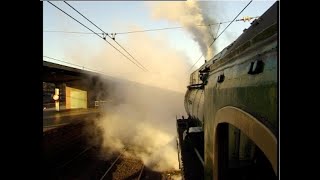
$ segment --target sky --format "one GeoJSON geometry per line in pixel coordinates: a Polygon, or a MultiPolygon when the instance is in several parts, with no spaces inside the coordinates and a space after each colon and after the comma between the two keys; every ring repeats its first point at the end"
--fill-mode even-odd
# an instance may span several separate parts
{"type": "MultiPolygon", "coordinates": [[[[94,69],[108,75],[121,77],[138,81],[146,81],[141,76],[146,76],[155,77],[150,82],[155,79],[162,79],[164,82],[173,77],[180,78],[179,72],[181,72],[181,78],[192,71],[188,71],[202,54],[199,44],[194,39],[193,35],[185,28],[124,34],[117,34],[115,37],[117,42],[123,46],[136,59],[150,71],[148,72],[154,74],[142,74],[140,69],[123,56],[107,43],[94,34],[84,34],[53,32],[47,32],[49,31],[84,32],[91,32],[47,2],[43,2],[43,55],[74,64],[79,65],[85,69],[94,69]],[[140,74],[138,79],[133,77],[137,74],[140,74]],[[158,74],[162,76],[153,75],[158,74]]],[[[71,5],[102,29],[107,33],[118,33],[139,30],[164,28],[182,26],[183,24],[179,20],[185,16],[182,14],[174,18],[166,17],[166,14],[188,13],[182,10],[178,10],[174,3],[187,3],[185,2],[137,1],[95,1],[91,2],[87,1],[67,1],[71,5]]],[[[230,21],[247,5],[249,1],[198,1],[201,12],[216,22],[230,21]]],[[[235,40],[242,33],[244,29],[250,27],[250,22],[245,22],[241,21],[232,23],[213,45],[215,49],[211,57],[220,51],[235,40]]],[[[238,19],[247,16],[260,16],[270,7],[274,4],[275,0],[254,1],[241,13],[238,19]]],[[[101,32],[97,28],[92,25],[62,1],[53,1],[51,2],[96,32],[101,32]]],[[[216,35],[219,29],[219,34],[229,23],[224,23],[217,30],[217,26],[213,27],[212,35],[216,35]]],[[[203,56],[193,69],[194,70],[199,67],[205,62],[203,56]]],[[[44,60],[70,66],[72,65],[46,58],[44,60]]],[[[116,47],[121,50],[112,40],[106,39],[116,47]]],[[[194,17],[186,16],[184,21],[190,20],[194,17]]],[[[173,80],[171,84],[176,84],[173,80]]]]}

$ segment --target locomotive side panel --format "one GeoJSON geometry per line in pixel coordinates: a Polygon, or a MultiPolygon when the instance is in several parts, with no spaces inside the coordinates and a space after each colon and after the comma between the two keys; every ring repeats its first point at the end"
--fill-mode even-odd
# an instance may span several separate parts
{"type": "MultiPolygon", "coordinates": [[[[214,158],[215,134],[214,130],[217,125],[214,119],[217,112],[220,109],[227,106],[232,106],[241,109],[257,118],[263,125],[270,129],[275,136],[277,136],[278,123],[277,120],[277,48],[276,50],[277,43],[274,41],[271,45],[267,46],[269,50],[262,54],[256,55],[250,58],[246,57],[243,57],[246,61],[237,60],[238,64],[226,68],[222,68],[210,75],[208,82],[209,82],[205,89],[205,100],[204,104],[205,118],[204,122],[205,154],[205,173],[207,178],[211,179],[213,175],[214,158]],[[251,64],[258,60],[264,63],[263,72],[253,75],[248,74],[251,64]],[[217,80],[222,73],[224,76],[224,81],[219,83],[217,80]]],[[[229,151],[234,151],[237,145],[230,146],[229,151]]],[[[240,152],[244,151],[240,146],[240,152]]],[[[230,136],[231,139],[236,137],[230,136]]],[[[241,145],[244,146],[245,142],[241,145]]]]}
{"type": "Polygon", "coordinates": [[[190,83],[185,98],[185,108],[189,116],[187,123],[196,120],[200,122],[193,125],[202,127],[203,131],[204,147],[204,175],[205,179],[257,179],[261,178],[274,179],[277,175],[277,139],[278,135],[277,102],[277,66],[278,62],[277,21],[278,13],[277,15],[278,2],[275,2],[260,18],[254,21],[250,27],[235,41],[191,74],[190,79],[190,83]]]}

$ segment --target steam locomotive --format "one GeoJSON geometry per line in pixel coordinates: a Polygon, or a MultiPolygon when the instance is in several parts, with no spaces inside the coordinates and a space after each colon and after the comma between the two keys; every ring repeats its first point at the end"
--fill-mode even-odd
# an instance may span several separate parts
{"type": "Polygon", "coordinates": [[[252,22],[250,27],[246,30],[232,43],[190,75],[190,84],[186,93],[184,103],[188,118],[177,119],[177,139],[180,167],[184,173],[189,173],[189,180],[192,175],[190,171],[200,174],[201,178],[218,180],[233,179],[276,179],[278,175],[278,153],[277,148],[278,140],[278,94],[277,72],[278,64],[278,22],[278,2],[275,2],[262,16],[252,22]],[[200,164],[201,168],[192,167],[188,169],[187,164],[200,164]],[[195,161],[192,155],[197,157],[195,161]]]}

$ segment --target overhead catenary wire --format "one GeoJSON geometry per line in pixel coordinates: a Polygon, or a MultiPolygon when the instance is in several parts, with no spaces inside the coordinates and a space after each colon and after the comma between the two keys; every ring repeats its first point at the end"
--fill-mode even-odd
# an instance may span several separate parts
{"type": "Polygon", "coordinates": [[[209,32],[210,36],[214,39],[214,35],[213,37],[211,26],[209,26],[209,30],[210,28],[209,32]]]}
{"type": "MultiPolygon", "coordinates": [[[[182,26],[178,26],[176,27],[170,27],[164,28],[152,29],[140,30],[134,31],[122,32],[118,32],[115,34],[122,34],[137,33],[142,32],[157,31],[166,30],[175,29],[179,29],[186,28],[182,26]]],[[[198,26],[210,26],[214,25],[227,23],[231,21],[226,21],[224,22],[209,24],[205,24],[195,25],[198,26]]]]}
{"type": "MultiPolygon", "coordinates": [[[[219,31],[221,23],[219,23],[219,25],[217,29],[216,35],[214,37],[211,32],[212,31],[209,32],[213,39],[215,40],[219,31]]],[[[202,56],[199,57],[199,58],[193,66],[199,61],[202,56]]],[[[211,31],[211,27],[210,25],[210,29],[211,31]]]]}
{"type": "Polygon", "coordinates": [[[216,34],[214,38],[215,40],[219,31],[220,27],[221,24],[220,23],[217,29],[217,30],[216,34]]]}
{"type": "Polygon", "coordinates": [[[96,33],[91,29],[89,28],[79,21],[64,11],[49,1],[45,1],[49,3],[50,3],[50,4],[58,9],[64,13],[77,22],[88,29],[89,30],[104,40],[110,45],[114,48],[124,56],[130,61],[133,63],[139,68],[143,70],[140,66],[139,66],[133,61],[124,54],[118,49],[109,42],[104,38],[97,33],[96,33]]]}
{"type": "Polygon", "coordinates": [[[253,0],[251,0],[237,15],[227,26],[215,39],[209,46],[209,47],[214,43],[216,39],[220,37],[223,32],[231,25],[242,12],[250,5],[253,0]]]}
{"type": "Polygon", "coordinates": [[[49,30],[45,30],[42,32],[53,32],[64,33],[79,34],[99,34],[103,35],[103,33],[99,33],[95,32],[94,33],[88,32],[83,32],[69,31],[61,31],[49,30]]]}
{"type": "MultiPolygon", "coordinates": [[[[210,48],[211,46],[221,35],[236,19],[249,5],[254,0],[251,0],[235,17],[224,29],[212,42],[209,46],[210,48]]],[[[193,70],[191,69],[196,65],[203,55],[203,53],[199,58],[192,66],[189,70],[189,71],[193,70]]]]}
{"type": "MultiPolygon", "coordinates": [[[[115,33],[116,34],[123,34],[138,33],[142,32],[157,31],[166,30],[177,29],[181,29],[185,27],[180,26],[182,27],[171,27],[163,28],[153,29],[141,30],[125,32],[115,33]]],[[[43,30],[43,32],[63,33],[78,34],[102,34],[100,35],[109,34],[107,33],[102,33],[94,32],[96,33],[86,32],[72,31],[68,31],[50,30],[43,30]]],[[[220,28],[220,25],[225,23],[232,22],[230,21],[226,21],[224,22],[217,23],[213,24],[201,25],[195,25],[198,26],[210,26],[210,27],[214,25],[219,25],[220,28]]],[[[238,22],[240,21],[244,21],[244,18],[240,19],[235,20],[238,22]]],[[[255,17],[250,17],[251,19],[258,18],[259,16],[255,17]]],[[[218,29],[219,31],[219,28],[218,29]]],[[[218,34],[218,31],[217,32],[218,34]]]]}
{"type": "Polygon", "coordinates": [[[128,53],[131,58],[133,59],[142,67],[144,71],[148,71],[144,66],[129,53],[125,48],[116,41],[115,40],[114,38],[110,37],[108,33],[107,33],[99,27],[85,16],[80,12],[68,3],[65,0],[64,3],[65,3],[79,14],[87,20],[96,27],[110,38],[114,40],[119,46],[120,47],[127,53],[128,53]]]}
{"type": "MultiPolygon", "coordinates": [[[[179,26],[179,27],[175,27],[159,28],[153,29],[139,30],[135,31],[121,32],[117,32],[114,34],[123,34],[138,33],[142,32],[157,31],[167,30],[176,29],[181,29],[185,27],[179,26]]],[[[103,35],[103,33],[99,33],[95,32],[96,33],[85,32],[69,31],[62,31],[46,30],[42,31],[45,32],[53,32],[64,33],[81,34],[95,34],[95,33],[103,35]]],[[[195,25],[198,26],[210,26],[210,27],[214,25],[218,25],[221,26],[219,25],[224,24],[232,21],[226,21],[224,22],[209,24],[195,25]]],[[[243,19],[238,19],[238,21],[240,21],[243,19]]],[[[109,33],[104,33],[107,34],[109,33]]]]}
{"type": "Polygon", "coordinates": [[[148,71],[143,65],[130,54],[125,48],[121,45],[113,38],[109,36],[110,35],[106,33],[107,36],[115,41],[119,46],[120,47],[126,52],[128,53],[130,57],[134,59],[143,69],[144,67],[144,70],[148,71]]]}

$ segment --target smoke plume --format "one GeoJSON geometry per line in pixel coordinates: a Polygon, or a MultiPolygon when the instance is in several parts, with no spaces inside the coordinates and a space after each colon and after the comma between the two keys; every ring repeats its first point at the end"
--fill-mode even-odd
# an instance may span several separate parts
{"type": "MultiPolygon", "coordinates": [[[[120,152],[125,148],[131,149],[127,153],[141,159],[147,167],[159,171],[178,170],[178,159],[176,143],[176,130],[175,121],[176,115],[183,116],[183,102],[184,94],[176,92],[129,82],[113,83],[113,90],[110,94],[104,107],[104,116],[98,121],[96,121],[96,127],[102,130],[102,153],[107,157],[111,157],[112,153],[116,152],[120,152]],[[122,96],[121,100],[117,97],[122,96]]],[[[93,139],[92,142],[98,142],[93,139]]]]}
{"type": "MultiPolygon", "coordinates": [[[[116,37],[117,41],[149,70],[147,73],[139,69],[111,47],[106,46],[105,42],[100,40],[97,43],[94,54],[90,56],[90,59],[83,59],[88,57],[80,55],[89,51],[73,45],[73,49],[66,52],[68,57],[89,64],[82,64],[86,67],[99,70],[115,77],[130,80],[126,81],[112,78],[106,79],[102,75],[99,79],[107,84],[105,88],[100,88],[101,83],[97,83],[87,86],[95,90],[97,98],[102,97],[106,98],[96,100],[105,100],[104,116],[95,122],[94,128],[89,127],[86,131],[90,131],[92,144],[102,146],[102,156],[109,157],[114,152],[122,151],[126,146],[131,149],[131,154],[141,159],[147,167],[159,171],[174,170],[178,169],[178,157],[176,143],[176,116],[184,115],[184,95],[189,78],[189,74],[188,70],[190,66],[187,56],[171,47],[164,34],[160,34],[155,37],[145,33],[136,33],[126,37],[125,41],[120,37],[116,37]],[[97,135],[100,130],[102,131],[102,139],[97,135]]],[[[136,30],[143,29],[135,26],[130,28],[136,30]]]]}
{"type": "MultiPolygon", "coordinates": [[[[186,55],[171,47],[168,38],[165,34],[159,34],[155,37],[147,33],[134,33],[127,36],[116,35],[116,40],[150,71],[144,72],[125,58],[121,54],[99,39],[96,43],[94,53],[87,59],[81,54],[89,53],[87,49],[73,46],[73,49],[66,52],[71,59],[82,60],[84,66],[99,70],[115,77],[126,79],[131,81],[118,81],[110,85],[99,93],[107,95],[105,99],[99,99],[107,101],[104,108],[104,116],[95,123],[95,127],[102,130],[102,139],[91,140],[96,144],[102,144],[102,153],[107,157],[114,152],[122,151],[124,147],[129,147],[131,155],[138,157],[143,161],[146,166],[152,169],[160,171],[174,170],[178,169],[178,157],[176,143],[176,116],[185,115],[184,104],[184,96],[190,75],[188,71],[191,66],[186,55]]],[[[193,24],[203,24],[205,20],[204,16],[199,15],[200,11],[195,4],[189,10],[195,9],[193,13],[188,16],[198,15],[197,21],[190,20],[190,22],[184,21],[184,25],[194,33],[194,38],[205,48],[203,52],[210,53],[206,42],[210,35],[204,26],[194,27],[193,24]]],[[[143,29],[143,28],[135,26],[131,26],[127,31],[143,29]]],[[[105,77],[101,77],[101,82],[105,77]]]]}
{"type": "MultiPolygon", "coordinates": [[[[76,60],[86,67],[104,72],[111,76],[117,77],[133,81],[152,86],[154,86],[184,93],[189,80],[189,74],[188,70],[190,66],[187,55],[171,47],[167,39],[169,38],[163,34],[158,34],[154,37],[147,33],[136,33],[124,37],[127,39],[122,39],[121,35],[115,39],[136,59],[146,68],[148,69],[148,72],[144,72],[118,52],[103,41],[98,39],[96,47],[99,47],[94,49],[95,53],[89,52],[93,55],[84,55],[90,50],[83,49],[81,54],[78,50],[83,48],[74,46],[66,52],[68,57],[76,60]]],[[[132,26],[127,30],[129,31],[133,29],[138,30],[143,28],[132,26]]],[[[113,43],[119,50],[123,50],[114,43],[113,43]]],[[[113,40],[106,39],[111,42],[113,40]]],[[[127,57],[131,58],[128,54],[127,57]]]]}
{"type": "Polygon", "coordinates": [[[206,59],[213,57],[214,53],[214,46],[209,46],[213,40],[214,36],[213,32],[217,32],[216,31],[217,26],[198,26],[203,25],[213,24],[217,22],[208,16],[205,11],[200,5],[198,1],[193,0],[189,1],[175,2],[159,2],[150,4],[152,8],[153,17],[157,19],[165,19],[174,22],[178,23],[182,26],[191,34],[193,39],[197,42],[201,49],[202,53],[206,59]]]}

